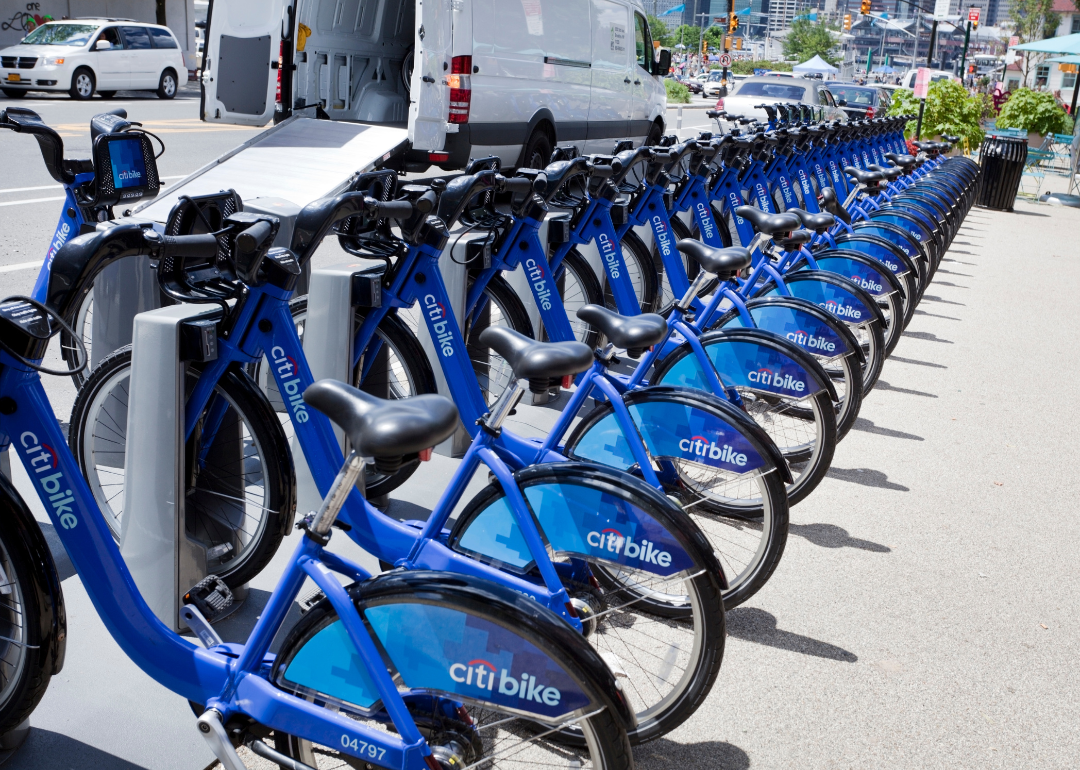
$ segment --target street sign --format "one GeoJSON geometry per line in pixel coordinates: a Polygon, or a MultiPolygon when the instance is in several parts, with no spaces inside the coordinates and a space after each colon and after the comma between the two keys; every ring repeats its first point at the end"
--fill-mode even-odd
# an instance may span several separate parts
{"type": "Polygon", "coordinates": [[[731,65],[732,59],[729,53],[724,53],[719,56],[719,64],[723,67],[728,67],[731,65]]]}
{"type": "Polygon", "coordinates": [[[933,19],[942,20],[948,17],[952,0],[935,0],[934,12],[933,13],[933,19]]]}
{"type": "Polygon", "coordinates": [[[925,99],[927,96],[928,87],[930,82],[930,69],[922,67],[918,69],[913,91],[916,98],[925,99]]]}
{"type": "Polygon", "coordinates": [[[1020,40],[1019,36],[1014,35],[1009,38],[1008,48],[1012,48],[1020,44],[1020,40]]]}
{"type": "Polygon", "coordinates": [[[974,7],[969,10],[968,19],[969,21],[977,23],[979,21],[980,13],[980,8],[974,7]]]}

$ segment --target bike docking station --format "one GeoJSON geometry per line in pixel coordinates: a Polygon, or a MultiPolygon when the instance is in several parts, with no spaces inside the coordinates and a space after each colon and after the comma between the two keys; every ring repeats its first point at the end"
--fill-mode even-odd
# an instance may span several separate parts
{"type": "MultiPolygon", "coordinates": [[[[247,585],[229,590],[222,581],[211,578],[210,565],[240,543],[244,531],[234,512],[223,506],[215,520],[220,527],[232,530],[233,543],[224,542],[210,549],[190,533],[187,521],[186,480],[191,472],[185,438],[186,371],[189,363],[213,360],[217,353],[216,323],[221,309],[202,305],[178,304],[138,314],[133,323],[125,457],[124,515],[119,549],[142,596],[158,618],[174,631],[189,629],[201,637],[208,631],[206,615],[216,622],[238,609],[247,595],[247,585]]],[[[221,425],[206,463],[212,467],[244,461],[242,429],[238,423],[233,426],[221,425]]],[[[228,488],[228,482],[220,481],[216,488],[201,490],[195,494],[244,499],[245,490],[228,488]]]]}

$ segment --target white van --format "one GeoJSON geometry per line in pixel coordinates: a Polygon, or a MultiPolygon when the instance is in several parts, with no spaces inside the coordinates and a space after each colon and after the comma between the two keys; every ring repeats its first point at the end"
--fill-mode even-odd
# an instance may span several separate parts
{"type": "Polygon", "coordinates": [[[610,152],[618,139],[657,140],[664,132],[666,93],[661,75],[667,71],[671,53],[655,55],[641,0],[211,0],[207,20],[205,65],[202,76],[202,120],[256,125],[300,115],[407,128],[411,147],[403,158],[406,171],[435,165],[448,170],[462,168],[470,158],[497,154],[506,166],[545,166],[555,144],[574,144],[584,152],[610,152]]]}
{"type": "MultiPolygon", "coordinates": [[[[951,80],[959,82],[959,79],[952,73],[947,71],[930,69],[930,83],[942,80],[951,80]]],[[[918,68],[907,71],[902,77],[900,83],[901,87],[913,90],[918,73],[918,68]]]]}

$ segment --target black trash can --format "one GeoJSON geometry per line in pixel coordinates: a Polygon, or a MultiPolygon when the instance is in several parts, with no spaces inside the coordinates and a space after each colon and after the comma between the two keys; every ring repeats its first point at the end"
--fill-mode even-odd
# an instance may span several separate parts
{"type": "Polygon", "coordinates": [[[980,153],[980,162],[982,169],[982,182],[977,205],[997,210],[1012,211],[1027,158],[1028,146],[1026,138],[987,136],[984,140],[980,153]]]}

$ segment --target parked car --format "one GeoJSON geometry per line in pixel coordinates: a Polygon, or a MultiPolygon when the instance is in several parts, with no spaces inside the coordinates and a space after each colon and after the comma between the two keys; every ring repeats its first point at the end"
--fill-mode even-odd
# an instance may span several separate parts
{"type": "Polygon", "coordinates": [[[836,100],[838,105],[846,112],[851,119],[871,118],[887,112],[891,103],[891,99],[887,91],[878,84],[871,84],[863,85],[852,83],[830,81],[828,85],[828,90],[836,100]]]}
{"type": "Polygon", "coordinates": [[[0,90],[10,98],[21,98],[31,91],[69,92],[73,99],[88,100],[97,92],[107,99],[120,90],[154,90],[162,99],[173,99],[180,83],[187,81],[187,70],[181,49],[168,27],[104,18],[48,22],[30,32],[18,45],[0,50],[0,90]]]}
{"type": "Polygon", "coordinates": [[[702,84],[691,79],[679,79],[679,82],[686,86],[691,93],[692,94],[702,94],[704,89],[702,84]]]}
{"type": "Polygon", "coordinates": [[[716,108],[727,111],[728,115],[749,117],[765,122],[768,118],[767,112],[757,105],[779,103],[803,103],[820,109],[823,119],[847,120],[847,114],[840,108],[824,82],[796,77],[790,78],[779,78],[764,76],[755,76],[747,78],[737,85],[730,95],[717,101],[716,108]]]}
{"type": "MultiPolygon", "coordinates": [[[[935,82],[941,80],[953,80],[959,82],[959,79],[951,72],[940,70],[930,70],[930,82],[935,82]]],[[[900,85],[910,89],[914,88],[915,82],[917,77],[918,69],[913,69],[906,72],[901,78],[900,85]]]]}
{"type": "MultiPolygon", "coordinates": [[[[710,71],[704,85],[704,96],[719,96],[722,86],[722,70],[715,69],[710,71]]],[[[730,90],[731,81],[726,84],[730,90]]]]}
{"type": "Polygon", "coordinates": [[[555,144],[574,144],[584,152],[609,152],[617,139],[657,140],[663,135],[667,93],[661,78],[670,70],[670,50],[655,54],[642,0],[546,0],[542,3],[493,0],[455,0],[452,13],[448,4],[418,0],[368,0],[343,4],[337,0],[263,0],[256,19],[249,11],[252,0],[215,0],[208,21],[202,82],[202,120],[255,125],[297,114],[407,129],[410,146],[403,165],[409,171],[436,165],[447,170],[461,169],[471,157],[498,155],[506,167],[547,165],[555,144]],[[285,36],[278,68],[283,17],[292,23],[285,36]],[[280,102],[275,108],[275,91],[280,87],[280,102]],[[283,14],[286,4],[297,12],[283,14]]]}

